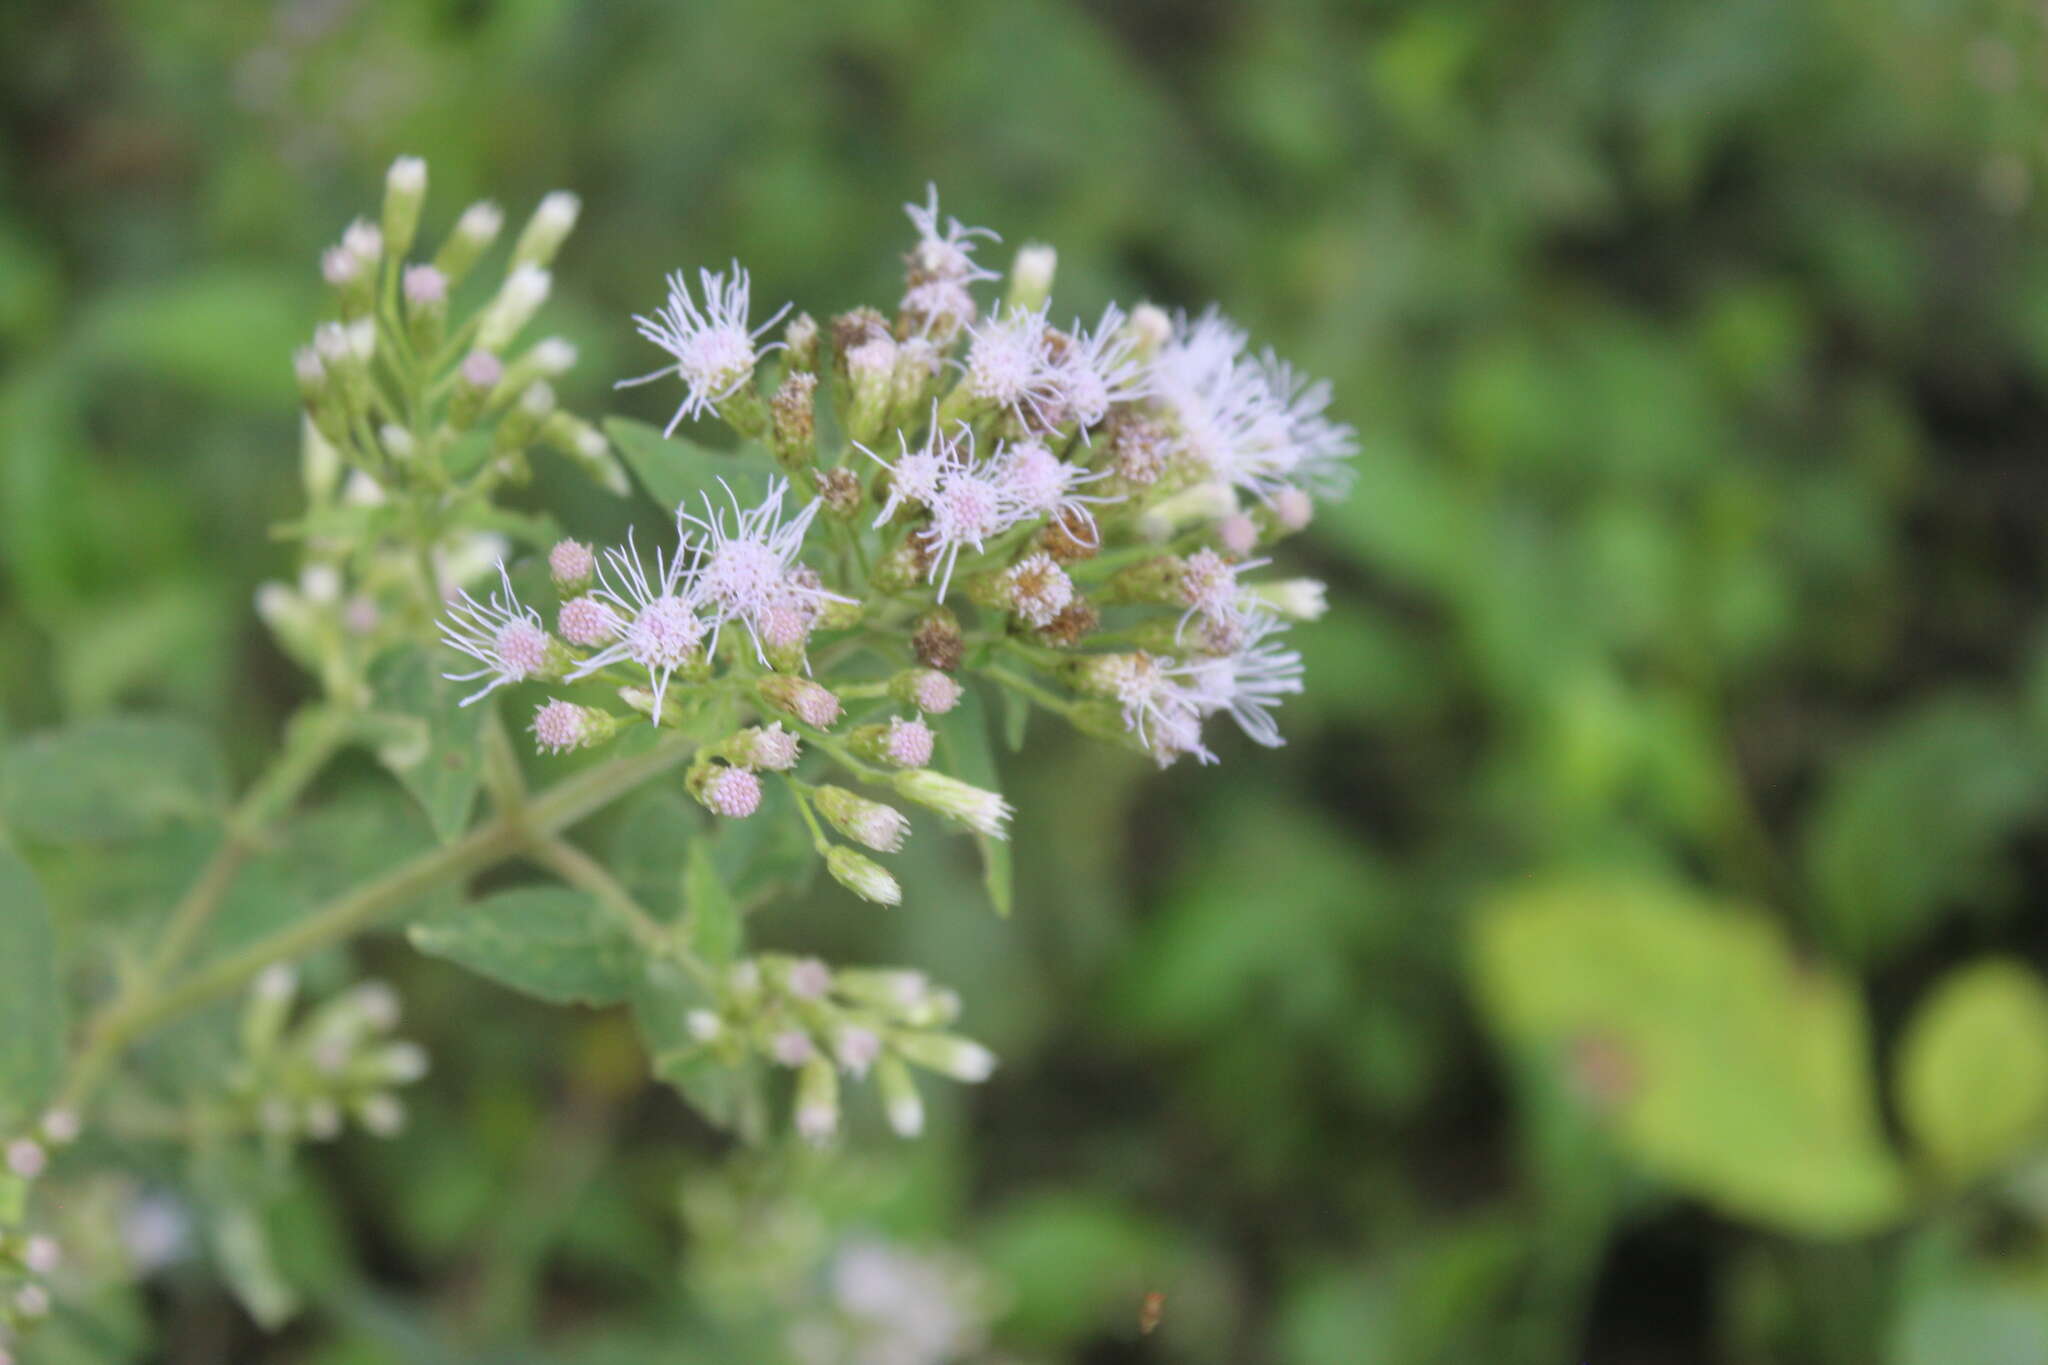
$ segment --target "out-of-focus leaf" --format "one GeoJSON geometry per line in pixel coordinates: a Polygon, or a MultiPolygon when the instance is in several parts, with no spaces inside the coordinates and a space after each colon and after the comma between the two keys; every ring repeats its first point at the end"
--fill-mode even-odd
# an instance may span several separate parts
{"type": "Polygon", "coordinates": [[[759,1064],[751,1059],[734,1066],[723,1061],[689,1030],[689,1013],[714,1003],[707,989],[671,962],[652,963],[632,993],[632,1006],[654,1075],[674,1088],[713,1125],[736,1130],[750,1141],[758,1141],[765,1131],[765,1102],[759,1064]]]}
{"type": "Polygon", "coordinates": [[[55,842],[103,843],[135,838],[172,823],[206,821],[218,817],[226,806],[228,781],[224,766],[210,738],[191,724],[168,719],[120,715],[28,737],[14,746],[0,775],[0,820],[22,834],[55,842]]]}
{"type": "Polygon", "coordinates": [[[468,826],[480,783],[479,734],[489,700],[464,707],[460,702],[471,693],[464,684],[446,679],[427,649],[415,648],[387,654],[371,672],[377,707],[389,723],[377,739],[376,756],[423,806],[438,837],[445,843],[459,836],[468,826]]]}
{"type": "Polygon", "coordinates": [[[1860,959],[1877,960],[1910,941],[1940,910],[1994,898],[2002,850],[2048,797],[2048,754],[2009,707],[1979,699],[1949,696],[1908,714],[1854,753],[1833,775],[1819,799],[1807,839],[1807,863],[1834,942],[1860,959]]]}
{"type": "Polygon", "coordinates": [[[31,868],[13,849],[0,842],[0,1133],[21,1131],[39,1115],[55,1087],[62,1066],[65,1010],[50,914],[31,868]]]}
{"type": "Polygon", "coordinates": [[[1941,982],[1911,1022],[1898,1052],[1898,1092],[1902,1121],[1918,1146],[1944,1173],[1963,1179],[1990,1169],[2048,1127],[2048,990],[2034,972],[2017,961],[1993,960],[1958,970],[1941,982]]]}
{"type": "Polygon", "coordinates": [[[752,448],[729,452],[710,449],[685,438],[662,436],[659,429],[631,419],[614,417],[606,420],[603,427],[652,498],[670,512],[687,502],[694,511],[700,507],[700,495],[709,495],[716,506],[725,502],[721,479],[744,506],[760,499],[776,472],[772,458],[752,448]]]}
{"type": "Polygon", "coordinates": [[[292,391],[291,370],[285,359],[305,335],[310,294],[295,277],[235,266],[192,273],[170,273],[163,284],[103,300],[89,328],[90,343],[98,357],[156,378],[183,384],[218,400],[265,406],[289,403],[292,391]]]}
{"type": "Polygon", "coordinates": [[[1501,895],[1481,915],[1472,940],[1476,991],[1495,1028],[1513,1046],[1538,1048],[1570,1066],[1591,1102],[1607,1111],[1616,1139],[1643,1164],[1673,1183],[1745,1218],[1815,1237],[1857,1236],[1884,1226],[1902,1211],[1903,1178],[1878,1129],[1870,1085],[1869,1034],[1860,1004],[1845,981],[1822,968],[1799,963],[1774,925],[1744,910],[1705,902],[1675,886],[1589,879],[1535,885],[1501,895]]]}
{"type": "Polygon", "coordinates": [[[502,892],[410,926],[409,937],[418,950],[448,959],[510,987],[557,1004],[609,1005],[622,1001],[633,991],[641,972],[641,954],[611,914],[584,893],[560,887],[531,887],[502,892]]]}
{"type": "Polygon", "coordinates": [[[1964,1362],[2004,1365],[2048,1365],[2048,1313],[2043,1312],[2043,1295],[2048,1292],[2048,1276],[2038,1267],[2012,1274],[1986,1267],[1969,1274],[1952,1274],[1921,1287],[1903,1304],[1887,1355],[1888,1365],[1959,1365],[1964,1362]]]}
{"type": "Polygon", "coordinates": [[[683,892],[689,945],[702,960],[718,968],[729,964],[739,955],[743,941],[742,915],[723,879],[708,841],[699,839],[690,846],[684,871],[683,892]]]}

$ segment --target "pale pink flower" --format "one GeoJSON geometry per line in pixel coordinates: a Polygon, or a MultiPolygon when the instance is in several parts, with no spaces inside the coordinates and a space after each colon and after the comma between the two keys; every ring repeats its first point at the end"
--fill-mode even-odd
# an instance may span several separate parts
{"type": "Polygon", "coordinates": [[[685,417],[703,417],[750,380],[759,357],[784,345],[780,341],[761,346],[756,343],[790,310],[787,303],[757,328],[749,329],[750,277],[736,260],[731,263],[729,279],[724,272],[699,271],[702,306],[692,297],[686,277],[679,270],[667,276],[668,294],[665,304],[653,317],[638,315],[633,318],[642,336],[670,354],[674,361],[650,374],[618,382],[614,387],[629,387],[675,374],[687,387],[687,395],[663,434],[670,435],[685,417]]]}
{"type": "Polygon", "coordinates": [[[499,687],[519,682],[540,672],[546,665],[550,639],[537,612],[520,605],[501,559],[497,565],[503,593],[494,593],[487,604],[480,604],[464,591],[440,626],[444,643],[485,665],[470,673],[442,675],[449,680],[466,682],[488,677],[486,685],[461,702],[466,707],[499,687]]]}

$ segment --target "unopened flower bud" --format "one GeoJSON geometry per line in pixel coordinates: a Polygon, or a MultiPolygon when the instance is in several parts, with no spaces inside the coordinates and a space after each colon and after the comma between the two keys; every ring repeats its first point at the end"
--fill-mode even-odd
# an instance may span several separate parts
{"type": "Polygon", "coordinates": [[[293,355],[294,373],[302,400],[309,408],[313,407],[324,394],[327,383],[326,369],[317,350],[310,346],[297,348],[293,355]]]}
{"type": "Polygon", "coordinates": [[[1314,508],[1310,495],[1301,489],[1290,486],[1279,489],[1272,497],[1270,506],[1275,526],[1284,533],[1296,533],[1306,528],[1312,519],[1314,508]]]}
{"type": "Polygon", "coordinates": [[[1326,584],[1312,579],[1299,578],[1247,585],[1249,596],[1270,607],[1280,615],[1292,620],[1310,622],[1320,619],[1327,609],[1326,584]]]}
{"type": "Polygon", "coordinates": [[[962,686],[946,674],[933,669],[922,668],[902,671],[891,678],[888,688],[890,696],[897,701],[913,706],[923,713],[933,715],[949,713],[959,702],[963,694],[962,686]]]}
{"type": "Polygon", "coordinates": [[[1170,316],[1164,310],[1151,303],[1140,303],[1132,311],[1128,326],[1136,340],[1135,354],[1141,359],[1148,359],[1172,336],[1173,326],[1170,316]]]}
{"type": "Polygon", "coordinates": [[[415,1083],[425,1078],[430,1068],[430,1058],[425,1048],[411,1041],[401,1041],[386,1045],[371,1058],[370,1068],[387,1085],[406,1085],[415,1083]]]}
{"type": "Polygon", "coordinates": [[[930,991],[931,983],[922,971],[905,968],[843,968],[835,975],[838,992],[847,998],[894,1015],[900,1015],[917,1007],[930,991]]]}
{"type": "Polygon", "coordinates": [[[818,472],[816,478],[818,494],[828,513],[843,519],[851,519],[859,513],[862,503],[862,492],[859,477],[847,468],[835,468],[818,472]]]}
{"type": "Polygon", "coordinates": [[[13,1302],[15,1311],[23,1319],[34,1321],[45,1317],[51,1312],[51,1301],[47,1290],[39,1284],[27,1284],[15,1291],[13,1302]]]}
{"type": "Polygon", "coordinates": [[[557,590],[567,593],[579,592],[590,583],[595,573],[596,565],[595,557],[589,545],[566,537],[559,541],[549,550],[548,563],[552,580],[557,590]]]}
{"type": "Polygon", "coordinates": [[[964,652],[964,643],[957,617],[949,608],[938,607],[923,614],[914,624],[911,641],[913,651],[921,662],[933,669],[949,672],[959,668],[964,652]]]}
{"type": "Polygon", "coordinates": [[[48,1160],[46,1150],[34,1139],[20,1138],[8,1144],[5,1150],[6,1167],[11,1173],[22,1180],[33,1180],[41,1176],[47,1167],[48,1160]]]}
{"type": "Polygon", "coordinates": [[[794,1121],[798,1133],[807,1142],[818,1147],[828,1143],[837,1132],[839,1120],[838,1081],[834,1066],[822,1057],[814,1057],[803,1066],[799,1075],[796,1093],[794,1121]]]}
{"type": "Polygon", "coordinates": [[[433,265],[416,264],[407,267],[401,278],[409,335],[416,349],[422,352],[430,352],[439,347],[447,315],[448,283],[446,276],[433,265]]]}
{"type": "Polygon", "coordinates": [[[812,728],[829,729],[839,718],[842,708],[839,698],[829,690],[808,679],[782,674],[773,674],[759,679],[756,687],[764,701],[812,728]]]}
{"type": "Polygon", "coordinates": [[[343,1129],[343,1116],[338,1105],[330,1099],[320,1098],[307,1103],[302,1113],[301,1120],[306,1136],[317,1142],[332,1141],[340,1136],[343,1129]]]}
{"type": "Polygon", "coordinates": [[[561,605],[557,617],[557,630],[561,637],[570,644],[580,648],[597,648],[609,642],[617,636],[620,626],[618,616],[612,607],[592,596],[573,597],[561,605]]]}
{"type": "Polygon", "coordinates": [[[370,980],[357,985],[346,997],[347,1007],[353,1010],[364,1026],[373,1032],[386,1033],[396,1028],[402,1018],[402,1001],[395,988],[383,980],[370,980]]]}
{"type": "Polygon", "coordinates": [[[44,1115],[40,1125],[42,1136],[46,1143],[54,1147],[66,1147],[75,1142],[80,1135],[82,1128],[80,1116],[75,1109],[52,1109],[44,1115]]]}
{"type": "Polygon", "coordinates": [[[792,371],[806,371],[815,373],[817,369],[820,329],[815,319],[808,312],[797,314],[788,324],[784,333],[788,369],[792,371]]]}
{"type": "Polygon", "coordinates": [[[580,198],[569,191],[554,191],[545,196],[515,243],[513,257],[515,267],[530,265],[544,267],[550,264],[576,223],[580,210],[580,198]]]}
{"type": "Polygon", "coordinates": [[[1051,245],[1028,243],[1020,247],[1013,261],[1005,299],[1005,311],[1034,311],[1044,305],[1050,294],[1057,266],[1057,252],[1051,245]]]}
{"type": "Polygon", "coordinates": [[[399,1136],[406,1126],[408,1115],[405,1103],[398,1096],[385,1092],[375,1092],[362,1099],[356,1106],[356,1116],[365,1131],[375,1137],[388,1140],[399,1136]]]}
{"type": "Polygon", "coordinates": [[[23,1247],[22,1262],[26,1269],[37,1276],[49,1276],[57,1270],[63,1260],[60,1246],[55,1239],[45,1235],[38,1234],[29,1237],[23,1247]]]}
{"type": "Polygon", "coordinates": [[[864,725],[855,729],[850,736],[849,747],[857,754],[872,761],[900,768],[921,768],[930,763],[935,737],[930,727],[915,719],[892,718],[885,724],[864,725]]]}
{"type": "Polygon", "coordinates": [[[494,448],[500,452],[520,449],[528,445],[537,437],[544,422],[554,412],[556,397],[553,388],[544,381],[536,380],[522,391],[517,402],[500,421],[493,439],[494,448]]]}
{"type": "Polygon", "coordinates": [[[1013,811],[1000,794],[982,789],[928,768],[912,768],[895,773],[893,787],[903,797],[957,821],[989,837],[1006,838],[1006,824],[1013,811]]]}
{"type": "Polygon", "coordinates": [[[1153,504],[1141,513],[1137,527],[1140,538],[1156,543],[1166,541],[1183,528],[1205,522],[1213,522],[1236,513],[1238,509],[1235,493],[1229,484],[1211,479],[1194,485],[1153,504]]]}
{"type": "Polygon", "coordinates": [[[724,1034],[724,1025],[719,1015],[712,1010],[700,1008],[691,1010],[685,1016],[685,1027],[691,1038],[700,1043],[710,1043],[724,1034]]]}
{"type": "Polygon", "coordinates": [[[874,1030],[858,1025],[846,1025],[839,1029],[833,1038],[833,1051],[841,1069],[858,1078],[864,1078],[882,1054],[882,1040],[874,1030]]]}
{"type": "Polygon", "coordinates": [[[365,316],[346,324],[344,331],[350,357],[358,368],[366,370],[375,355],[377,336],[376,324],[373,318],[365,316]]]}
{"type": "Polygon", "coordinates": [[[784,984],[790,995],[802,1001],[815,1001],[823,999],[832,988],[832,971],[826,963],[815,957],[806,957],[789,962],[784,972],[784,984]]]}
{"type": "Polygon", "coordinates": [[[618,730],[618,720],[608,712],[559,699],[552,699],[537,707],[531,728],[538,751],[555,754],[596,746],[612,738],[618,730]]]}
{"type": "Polygon", "coordinates": [[[792,369],[770,399],[770,430],[773,449],[777,459],[785,469],[792,470],[808,466],[815,456],[815,440],[814,393],[817,381],[815,373],[792,369]]]}
{"type": "Polygon", "coordinates": [[[834,844],[823,850],[826,867],[831,876],[844,887],[864,900],[888,906],[901,904],[902,894],[900,885],[888,871],[873,860],[845,845],[834,844]]]}
{"type": "Polygon", "coordinates": [[[897,1057],[885,1055],[878,1059],[875,1070],[877,1084],[891,1129],[900,1137],[907,1139],[918,1137],[923,1131],[925,1119],[924,1105],[908,1068],[897,1057]]]}
{"type": "Polygon", "coordinates": [[[800,755],[799,739],[778,723],[765,727],[750,727],[737,732],[717,747],[719,755],[740,766],[776,772],[787,771],[794,767],[800,755]]]}
{"type": "Polygon", "coordinates": [[[886,333],[864,340],[844,357],[852,398],[845,419],[846,431],[853,441],[865,444],[873,442],[887,420],[894,399],[894,379],[898,348],[894,340],[886,333]]]}
{"type": "Polygon", "coordinates": [[[785,1028],[774,1034],[770,1041],[769,1051],[772,1058],[780,1065],[791,1068],[801,1067],[815,1056],[816,1049],[809,1035],[800,1028],[785,1028]]]}
{"type": "Polygon", "coordinates": [[[970,1084],[985,1082],[993,1073],[998,1062],[994,1054],[980,1044],[954,1035],[934,1033],[902,1033],[894,1039],[896,1051],[913,1064],[970,1084]]]}
{"type": "Polygon", "coordinates": [[[358,218],[343,233],[341,244],[344,250],[355,257],[362,267],[365,275],[372,274],[384,256],[385,248],[384,238],[378,227],[358,218]]]}
{"type": "Polygon", "coordinates": [[[1239,558],[1248,556],[1258,546],[1259,530],[1255,520],[1242,514],[1233,514],[1218,522],[1216,528],[1218,542],[1226,553],[1239,558]]]}
{"type": "Polygon", "coordinates": [[[392,256],[402,259],[411,248],[416,237],[422,207],[428,185],[428,170],[426,162],[417,156],[403,156],[395,159],[387,172],[381,222],[385,242],[392,256]]]}
{"type": "Polygon", "coordinates": [[[502,227],[502,211],[493,203],[482,201],[471,205],[463,213],[433,262],[452,286],[463,278],[495,241],[502,227]]]}
{"type": "Polygon", "coordinates": [[[758,810],[762,797],[760,780],[751,770],[732,766],[706,765],[692,770],[686,784],[692,795],[713,814],[732,819],[747,818],[758,810]]]}
{"type": "Polygon", "coordinates": [[[841,787],[826,785],[817,788],[812,794],[813,805],[830,825],[843,835],[875,851],[891,853],[899,851],[909,831],[909,821],[901,812],[886,804],[872,800],[841,787]]]}
{"type": "Polygon", "coordinates": [[[475,344],[480,349],[496,353],[508,345],[531,320],[549,294],[552,282],[549,272],[534,264],[522,264],[515,268],[479,318],[475,344]]]}

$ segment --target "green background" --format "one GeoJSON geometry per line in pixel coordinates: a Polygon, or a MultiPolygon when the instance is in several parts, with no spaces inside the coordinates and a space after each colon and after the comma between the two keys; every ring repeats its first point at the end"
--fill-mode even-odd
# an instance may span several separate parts
{"type": "MultiPolygon", "coordinates": [[[[1295,632],[1310,669],[1277,754],[1231,740],[1219,767],[1160,775],[1040,721],[1007,766],[1021,881],[1014,919],[987,916],[968,849],[932,842],[905,860],[908,906],[884,917],[830,894],[767,915],[766,941],[853,959],[921,961],[968,998],[963,1025],[1006,1059],[988,1087],[943,1102],[921,1147],[893,1151],[869,1112],[840,1171],[793,1176],[830,1215],[964,1248],[1004,1286],[997,1338],[1013,1360],[1276,1362],[2048,1361],[2048,1264],[2032,1114],[1990,1149],[1993,1180],[1928,1185],[1928,1153],[1974,1150],[1975,1099],[1942,1100],[1963,1136],[1901,1138],[1900,1034],[1948,970],[1996,953],[2039,962],[2048,871],[2048,634],[2043,629],[2048,250],[2034,189],[2045,168],[2040,7],[2015,3],[1203,0],[1195,4],[626,3],[84,0],[0,11],[0,698],[12,733],[125,707],[200,716],[246,771],[307,683],[268,645],[247,604],[291,559],[267,531],[299,498],[290,353],[321,314],[317,252],[373,203],[393,155],[431,161],[430,234],[475,196],[521,212],[558,185],[584,196],[549,316],[583,351],[564,401],[661,421],[661,397],[606,385],[651,363],[628,326],[669,269],[743,259],[760,300],[827,312],[895,299],[908,229],[897,207],[936,180],[950,213],[1061,249],[1057,308],[1093,316],[1108,299],[1223,308],[1337,392],[1334,413],[1360,428],[1357,488],[1281,560],[1330,582],[1331,615],[1295,632]],[[1871,1113],[1793,1122],[1749,1080],[1836,1025],[1808,996],[1822,973],[1863,1003],[1842,1054],[1877,1077],[1871,1113]],[[1544,907],[1738,902],[1776,926],[1763,963],[1720,970],[1714,944],[1624,944],[1544,907]],[[1659,1126],[1603,1122],[1600,1094],[1695,1075],[1659,1126]],[[1613,1009],[1587,1017],[1610,964],[1637,950],[1679,976],[1620,972],[1613,1009]],[[1500,904],[1535,916],[1528,940],[1474,930],[1500,904]],[[1857,1200],[1898,1183],[1904,1205],[1866,1218],[1857,1200]],[[1167,1293],[1161,1329],[1138,1334],[1141,1296],[1167,1293]],[[1868,1189],[1827,1184],[1867,1160],[1868,1189]]],[[[794,1293],[760,1217],[707,1213],[723,1144],[640,1075],[621,1022],[527,1005],[386,941],[363,957],[404,984],[438,1066],[407,1138],[318,1156],[300,1246],[319,1314],[266,1345],[197,1277],[153,1302],[167,1361],[717,1360],[704,1321],[775,1315],[794,1293]]],[[[627,508],[547,474],[529,496],[590,537],[622,530],[627,508]]]]}

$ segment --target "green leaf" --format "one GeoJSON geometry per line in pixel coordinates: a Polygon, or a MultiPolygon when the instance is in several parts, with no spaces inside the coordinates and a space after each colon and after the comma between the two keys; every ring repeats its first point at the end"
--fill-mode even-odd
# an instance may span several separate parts
{"type": "Polygon", "coordinates": [[[671,511],[684,502],[696,504],[702,493],[722,502],[720,480],[724,480],[743,504],[760,499],[777,470],[771,457],[753,447],[731,452],[715,450],[684,438],[663,437],[659,429],[630,419],[616,417],[605,420],[605,430],[652,498],[671,511]]]}
{"type": "Polygon", "coordinates": [[[1993,1168],[2048,1127],[2048,990],[2034,972],[2015,960],[1990,960],[1957,970],[1942,981],[1912,1019],[1899,1049],[1897,1081],[1901,1116],[1914,1141],[1943,1172],[1963,1179],[1993,1168]]]}
{"type": "MultiPolygon", "coordinates": [[[[938,766],[961,780],[992,791],[1000,791],[1001,782],[990,740],[985,709],[977,692],[967,688],[954,710],[936,719],[938,766]]],[[[1006,918],[1012,912],[1014,900],[1014,874],[1011,848],[1006,840],[974,834],[983,861],[985,886],[995,911],[1006,918]]]]}
{"type": "Polygon", "coordinates": [[[172,823],[215,820],[227,806],[227,772],[211,739],[193,725],[167,719],[121,716],[94,720],[28,738],[12,747],[0,779],[0,819],[20,833],[52,842],[107,843],[141,837],[172,823]]]}
{"type": "Polygon", "coordinates": [[[712,1124],[738,1131],[750,1141],[759,1141],[766,1128],[764,1080],[759,1063],[750,1057],[735,1066],[719,1057],[693,1036],[688,1027],[689,1012],[715,1003],[706,989],[672,962],[654,962],[633,989],[632,1008],[649,1056],[651,1073],[677,1091],[712,1124]]]}
{"type": "Polygon", "coordinates": [[[1478,920],[1473,943],[1476,987],[1490,1022],[1508,1042],[1576,1063],[1581,1090],[1606,1111],[1616,1140],[1646,1168],[1735,1214],[1807,1236],[1857,1236],[1880,1228],[1898,1215],[1904,1194],[1901,1170],[1880,1136],[1871,1093],[1867,1025],[1859,1002],[1843,978],[1796,960],[1777,927],[1754,914],[1705,902],[1681,888],[1646,882],[1571,881],[1533,886],[1499,897],[1478,920]]]}
{"type": "Polygon", "coordinates": [[[489,700],[467,707],[460,705],[470,688],[445,678],[427,649],[417,648],[389,653],[373,668],[371,683],[384,725],[376,746],[377,758],[396,776],[426,812],[438,838],[445,843],[461,835],[468,826],[480,783],[478,738],[489,700]]]}
{"type": "Polygon", "coordinates": [[[1806,860],[1834,943],[1860,960],[1873,961],[1905,945],[1943,910],[1967,903],[1996,902],[2004,850],[2048,799],[2048,765],[2019,717],[2003,705],[1968,697],[1948,697],[1907,715],[1860,749],[1831,776],[1818,801],[1806,845],[1806,860]]]}
{"type": "Polygon", "coordinates": [[[64,1005],[51,920],[38,883],[26,862],[12,849],[0,843],[0,1133],[19,1131],[41,1114],[58,1081],[63,1055],[64,1005]]]}
{"type": "Polygon", "coordinates": [[[419,951],[450,960],[506,986],[557,1004],[611,1005],[628,998],[641,974],[641,953],[615,920],[588,895],[562,887],[544,886],[505,891],[413,925],[408,936],[419,951]]]}
{"type": "Polygon", "coordinates": [[[695,953],[706,962],[720,967],[730,964],[739,954],[743,937],[741,914],[720,874],[712,847],[707,840],[697,839],[690,846],[684,871],[683,892],[688,940],[695,953]]]}

